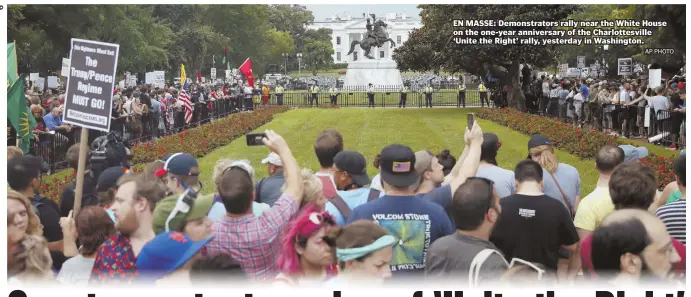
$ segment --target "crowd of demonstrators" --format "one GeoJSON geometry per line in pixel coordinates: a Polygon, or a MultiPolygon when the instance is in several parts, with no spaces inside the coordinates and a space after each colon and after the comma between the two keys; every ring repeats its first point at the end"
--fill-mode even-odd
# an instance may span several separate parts
{"type": "Polygon", "coordinates": [[[591,78],[575,79],[560,79],[543,76],[539,79],[535,77],[528,102],[529,109],[541,114],[559,118],[579,126],[586,125],[610,134],[625,138],[652,138],[657,135],[663,135],[654,141],[667,146],[671,149],[682,149],[685,145],[685,79],[667,79],[663,85],[653,88],[647,87],[648,82],[641,79],[623,79],[619,81],[596,80],[591,78]],[[650,113],[645,112],[650,107],[650,113]]]}
{"type": "Polygon", "coordinates": [[[257,182],[253,165],[247,160],[218,160],[212,172],[205,172],[194,157],[182,151],[151,163],[140,173],[132,173],[118,162],[104,170],[94,170],[79,212],[74,214],[72,194],[63,195],[67,202],[56,203],[41,197],[41,159],[8,149],[8,270],[11,284],[48,281],[72,285],[111,285],[135,283],[162,286],[208,284],[230,284],[235,280],[283,287],[328,286],[356,283],[383,285],[402,281],[421,282],[451,281],[472,287],[500,284],[515,286],[577,285],[601,280],[617,286],[683,280],[678,277],[685,274],[685,154],[675,160],[675,181],[659,194],[653,170],[637,161],[648,153],[645,149],[628,146],[604,146],[593,161],[600,176],[595,190],[582,198],[579,173],[574,167],[559,162],[549,138],[534,134],[527,143],[527,157],[510,170],[498,167],[497,158],[502,146],[497,134],[483,131],[476,122],[457,141],[461,154],[455,159],[447,149],[437,155],[425,149],[415,152],[404,144],[385,145],[375,159],[379,180],[376,184],[367,171],[367,157],[352,149],[339,132],[330,128],[315,136],[314,149],[320,169],[316,174],[305,168],[311,164],[298,164],[288,143],[277,133],[268,129],[262,141],[270,153],[262,161],[270,177],[257,182]],[[203,196],[201,178],[209,173],[215,182],[203,196]]]}

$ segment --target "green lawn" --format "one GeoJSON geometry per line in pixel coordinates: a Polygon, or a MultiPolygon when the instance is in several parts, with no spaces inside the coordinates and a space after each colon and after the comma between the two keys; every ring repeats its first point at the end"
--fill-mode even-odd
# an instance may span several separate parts
{"type": "MultiPolygon", "coordinates": [[[[345,107],[354,106],[367,106],[368,102],[367,91],[342,91],[337,100],[338,104],[345,107]]],[[[290,91],[283,94],[283,103],[290,106],[309,106],[308,93],[303,90],[301,91],[290,91]]],[[[457,90],[446,89],[432,93],[432,101],[433,105],[450,104],[456,104],[458,96],[457,90]]],[[[374,100],[376,106],[394,106],[398,105],[400,98],[400,92],[397,90],[389,92],[376,92],[374,100]]],[[[419,92],[408,91],[407,96],[407,106],[411,107],[420,105],[424,106],[425,102],[424,95],[419,92]]],[[[479,106],[480,102],[479,93],[473,89],[466,92],[466,104],[469,106],[479,106]]],[[[321,91],[318,95],[320,104],[329,103],[329,94],[328,89],[321,91]]],[[[277,98],[272,95],[269,101],[270,104],[277,104],[277,98]]]]}
{"type": "MultiPolygon", "coordinates": [[[[297,109],[276,116],[274,120],[254,132],[261,132],[266,129],[272,129],[285,137],[300,165],[317,171],[319,165],[313,151],[313,142],[321,130],[328,128],[335,128],[343,134],[346,149],[356,150],[364,154],[369,164],[368,172],[372,178],[377,172],[371,163],[378,152],[385,146],[392,143],[402,143],[410,146],[415,150],[428,149],[436,153],[446,148],[450,149],[452,154],[458,158],[463,148],[463,132],[466,127],[466,113],[473,109],[352,109],[297,109]]],[[[211,153],[199,160],[202,171],[202,179],[205,185],[204,193],[214,192],[212,177],[213,167],[218,159],[223,158],[250,160],[256,171],[258,178],[267,176],[266,167],[259,162],[269,153],[265,147],[247,147],[244,139],[238,139],[230,144],[211,153]]],[[[503,143],[498,158],[499,165],[510,170],[521,160],[526,157],[528,137],[518,132],[500,126],[488,121],[479,120],[483,131],[496,133],[503,143]]],[[[579,170],[582,181],[584,195],[593,190],[598,177],[593,160],[581,160],[565,152],[557,151],[557,155],[560,161],[574,166],[579,170]]]]}

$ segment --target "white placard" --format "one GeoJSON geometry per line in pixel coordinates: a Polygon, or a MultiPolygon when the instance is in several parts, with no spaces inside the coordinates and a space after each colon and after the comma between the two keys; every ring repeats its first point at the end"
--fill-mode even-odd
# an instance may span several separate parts
{"type": "Polygon", "coordinates": [[[125,87],[125,80],[120,80],[118,84],[118,85],[120,89],[124,89],[125,87]]]}
{"type": "Polygon", "coordinates": [[[62,64],[61,75],[65,77],[67,77],[69,76],[70,64],[70,59],[68,58],[63,58],[62,60],[62,64]]]}
{"type": "Polygon", "coordinates": [[[562,77],[566,77],[568,69],[568,64],[561,64],[558,66],[559,74],[562,77]]]}
{"type": "Polygon", "coordinates": [[[619,58],[618,61],[618,75],[629,75],[633,74],[633,62],[632,58],[619,58]]]}
{"type": "Polygon", "coordinates": [[[126,83],[126,87],[136,87],[137,85],[137,79],[136,75],[129,75],[128,73],[126,83]]]}
{"type": "Polygon", "coordinates": [[[661,76],[662,74],[661,69],[649,69],[648,83],[648,87],[651,88],[655,88],[662,85],[661,80],[662,80],[661,76]]]}
{"type": "Polygon", "coordinates": [[[154,78],[154,72],[147,72],[145,75],[145,84],[153,84],[154,78]]]}
{"type": "Polygon", "coordinates": [[[58,88],[58,77],[56,76],[48,76],[47,79],[47,85],[49,89],[54,89],[58,88]]]}
{"type": "Polygon", "coordinates": [[[645,108],[644,125],[646,128],[650,126],[650,115],[651,109],[649,106],[645,108]]]}
{"type": "Polygon", "coordinates": [[[225,74],[226,80],[230,80],[232,78],[231,73],[231,71],[229,70],[225,70],[225,74]]]}
{"type": "Polygon", "coordinates": [[[591,69],[587,68],[582,68],[581,71],[581,77],[588,77],[589,75],[589,70],[591,69]]]}
{"type": "Polygon", "coordinates": [[[579,77],[581,73],[581,71],[577,68],[568,68],[566,73],[565,77],[579,77]]]}
{"type": "Polygon", "coordinates": [[[30,73],[29,79],[31,82],[35,82],[39,77],[39,73],[30,73]]]}
{"type": "Polygon", "coordinates": [[[35,82],[36,86],[38,86],[39,90],[44,90],[45,88],[45,78],[41,77],[39,77],[35,82]]]}
{"type": "Polygon", "coordinates": [[[587,57],[583,56],[578,56],[577,59],[577,68],[585,68],[585,58],[587,57]]]}
{"type": "Polygon", "coordinates": [[[155,87],[162,88],[164,88],[165,84],[165,71],[154,71],[154,77],[152,85],[155,87]]]}
{"type": "Polygon", "coordinates": [[[206,82],[205,81],[205,77],[202,77],[201,80],[202,83],[206,82]]]}
{"type": "Polygon", "coordinates": [[[210,72],[211,79],[212,81],[216,79],[216,68],[211,68],[211,74],[210,72]]]}

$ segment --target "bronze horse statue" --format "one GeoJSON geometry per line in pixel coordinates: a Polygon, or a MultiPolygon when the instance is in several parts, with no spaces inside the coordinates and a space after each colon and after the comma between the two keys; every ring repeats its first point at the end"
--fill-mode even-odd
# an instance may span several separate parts
{"type": "MultiPolygon", "coordinates": [[[[373,29],[369,19],[367,19],[367,26],[366,24],[367,32],[365,38],[359,41],[357,40],[352,41],[351,44],[350,50],[347,55],[352,54],[355,48],[355,46],[359,44],[361,48],[364,52],[364,56],[370,59],[374,59],[374,57],[370,55],[370,53],[373,47],[381,47],[384,43],[389,42],[391,43],[391,48],[395,47],[395,43],[392,39],[387,37],[384,28],[388,27],[384,21],[380,20],[375,21],[373,29]]],[[[374,14],[370,14],[370,15],[374,21],[376,18],[374,14]]]]}

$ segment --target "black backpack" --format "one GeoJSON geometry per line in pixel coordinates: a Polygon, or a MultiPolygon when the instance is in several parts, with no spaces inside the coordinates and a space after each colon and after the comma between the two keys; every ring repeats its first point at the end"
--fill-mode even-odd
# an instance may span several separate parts
{"type": "MultiPolygon", "coordinates": [[[[332,197],[329,201],[336,207],[343,217],[346,222],[352,211],[343,199],[337,194],[332,197]]],[[[368,202],[378,199],[380,195],[380,191],[375,189],[370,188],[370,192],[367,201],[368,202]]]]}

